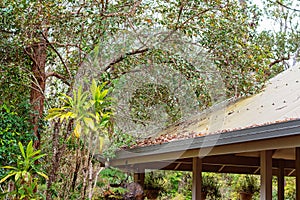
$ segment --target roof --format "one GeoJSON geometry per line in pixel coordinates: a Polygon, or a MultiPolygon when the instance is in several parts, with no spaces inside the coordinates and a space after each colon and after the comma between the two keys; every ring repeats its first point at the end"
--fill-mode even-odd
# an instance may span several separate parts
{"type": "Polygon", "coordinates": [[[260,174],[260,152],[266,150],[272,151],[273,167],[273,175],[278,174],[279,168],[283,166],[285,175],[295,175],[295,147],[299,147],[300,137],[300,84],[298,80],[300,73],[299,67],[293,67],[271,79],[262,92],[253,96],[218,106],[183,122],[178,123],[161,132],[157,138],[140,142],[137,147],[130,149],[125,149],[117,152],[117,158],[111,160],[110,165],[118,167],[143,172],[144,169],[184,170],[191,171],[193,165],[192,161],[194,157],[202,157],[203,171],[214,172],[260,174]]]}
{"type": "Polygon", "coordinates": [[[185,121],[177,123],[163,131],[159,133],[157,137],[138,142],[137,146],[145,146],[173,141],[183,139],[199,137],[206,135],[226,132],[234,130],[246,129],[246,128],[259,126],[297,119],[300,119],[300,66],[294,66],[272,78],[266,85],[266,86],[262,92],[252,96],[238,100],[234,102],[228,101],[203,112],[185,121]]]}
{"type": "Polygon", "coordinates": [[[259,174],[260,170],[259,151],[271,150],[272,152],[274,175],[278,174],[279,163],[282,161],[285,169],[285,174],[289,176],[294,174],[295,170],[295,152],[294,148],[299,146],[300,136],[300,120],[293,120],[291,121],[283,122],[267,125],[232,131],[217,134],[213,134],[203,137],[199,137],[182,140],[172,141],[172,142],[146,146],[120,151],[117,154],[117,158],[112,160],[110,164],[113,166],[129,169],[139,170],[148,169],[157,169],[191,171],[192,167],[192,157],[203,157],[203,170],[209,172],[240,173],[259,174]]]}
{"type": "MultiPolygon", "coordinates": [[[[289,148],[295,146],[295,144],[299,145],[300,133],[300,120],[291,120],[291,121],[276,123],[268,125],[260,126],[244,129],[226,132],[226,133],[213,134],[203,137],[190,138],[183,140],[179,140],[168,143],[163,143],[155,145],[140,147],[135,148],[127,151],[122,151],[117,154],[124,159],[130,159],[135,153],[135,156],[143,157],[151,155],[154,153],[156,154],[160,154],[176,152],[183,152],[187,150],[200,149],[213,148],[240,143],[251,142],[256,142],[262,140],[275,140],[279,138],[288,137],[293,137],[297,139],[294,141],[289,141],[289,143],[285,144],[284,143],[280,144],[280,148],[289,148]]],[[[251,149],[247,150],[246,144],[243,152],[250,151],[248,152],[261,150],[259,146],[252,146],[251,149]]],[[[262,147],[265,149],[272,149],[275,144],[273,143],[269,143],[262,147]]],[[[230,153],[225,151],[221,154],[232,153],[239,153],[229,148],[230,153]]],[[[211,152],[210,155],[216,155],[221,153],[217,152],[218,153],[211,152]]],[[[159,160],[160,158],[156,158],[159,160]]]]}

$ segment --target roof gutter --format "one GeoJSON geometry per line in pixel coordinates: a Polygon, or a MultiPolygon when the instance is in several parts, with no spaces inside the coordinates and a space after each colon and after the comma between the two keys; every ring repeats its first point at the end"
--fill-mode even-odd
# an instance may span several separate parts
{"type": "MultiPolygon", "coordinates": [[[[158,156],[161,154],[172,154],[172,152],[175,157],[176,152],[184,152],[190,150],[213,148],[221,146],[237,144],[241,143],[258,141],[267,140],[292,136],[300,136],[300,119],[296,120],[266,125],[249,128],[222,133],[187,139],[174,141],[167,143],[135,148],[127,150],[122,150],[117,153],[117,159],[112,160],[112,164],[117,161],[120,160],[139,158],[150,156],[158,156]]],[[[274,148],[276,148],[276,144],[274,144],[274,148]]],[[[299,145],[300,147],[300,141],[298,141],[299,145]]]]}

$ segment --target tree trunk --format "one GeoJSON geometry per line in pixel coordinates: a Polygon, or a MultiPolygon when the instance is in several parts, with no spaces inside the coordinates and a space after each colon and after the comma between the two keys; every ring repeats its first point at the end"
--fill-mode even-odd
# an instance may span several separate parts
{"type": "Polygon", "coordinates": [[[35,135],[37,139],[34,144],[34,146],[37,150],[39,148],[40,144],[41,137],[39,129],[39,123],[40,121],[43,117],[45,96],[44,96],[46,80],[46,75],[45,71],[46,61],[47,54],[46,49],[47,48],[46,43],[44,39],[41,39],[39,43],[37,43],[30,47],[29,53],[28,53],[33,61],[32,67],[31,72],[32,70],[33,78],[31,88],[30,98],[30,102],[32,106],[34,112],[32,117],[32,121],[34,134],[35,135]]]}
{"type": "Polygon", "coordinates": [[[51,188],[53,181],[54,183],[56,179],[56,175],[58,168],[59,170],[59,163],[60,159],[59,154],[59,128],[60,124],[57,122],[55,122],[54,127],[54,129],[52,137],[52,147],[53,153],[51,162],[51,171],[47,185],[46,198],[47,200],[51,200],[51,188]]]}

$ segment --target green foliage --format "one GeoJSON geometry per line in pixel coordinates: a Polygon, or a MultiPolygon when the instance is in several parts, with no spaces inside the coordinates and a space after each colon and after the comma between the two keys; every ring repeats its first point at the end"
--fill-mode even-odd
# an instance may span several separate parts
{"type": "Polygon", "coordinates": [[[213,175],[215,174],[209,173],[203,173],[202,176],[202,191],[206,196],[207,198],[212,199],[220,199],[221,197],[220,188],[220,184],[218,183],[218,179],[213,175]]]}
{"type": "Polygon", "coordinates": [[[298,1],[289,0],[275,1],[271,1],[263,0],[264,6],[263,10],[265,15],[271,23],[270,25],[274,26],[275,31],[268,31],[271,37],[270,44],[274,53],[274,59],[282,60],[281,63],[284,63],[288,68],[289,64],[285,61],[293,58],[293,65],[297,61],[299,61],[299,50],[300,46],[299,42],[300,36],[299,31],[299,22],[300,12],[293,9],[298,8],[300,5],[298,1]]]}
{"type": "Polygon", "coordinates": [[[100,184],[106,183],[105,184],[105,185],[109,184],[110,185],[121,185],[121,183],[124,183],[128,177],[125,173],[118,169],[114,168],[105,168],[100,172],[101,182],[97,183],[100,184]]]}
{"type": "MultiPolygon", "coordinates": [[[[251,4],[251,0],[241,5],[238,1],[231,0],[229,1],[191,1],[185,2],[179,1],[175,1],[168,3],[156,1],[150,3],[146,6],[153,8],[146,17],[150,19],[157,14],[163,17],[154,19],[151,24],[158,24],[183,33],[190,38],[207,51],[210,57],[205,59],[211,59],[217,67],[220,73],[222,80],[213,80],[205,79],[204,84],[198,81],[197,94],[200,105],[205,107],[210,106],[213,100],[208,98],[210,94],[206,90],[206,86],[213,85],[218,81],[224,81],[227,96],[243,96],[255,93],[261,90],[266,80],[278,73],[283,69],[283,65],[281,61],[274,65],[269,65],[280,56],[275,55],[279,48],[274,42],[274,38],[270,32],[259,32],[258,29],[260,20],[262,16],[261,10],[255,5],[251,4]],[[182,6],[182,13],[177,10],[182,6]]],[[[203,71],[197,74],[191,67],[181,62],[179,66],[181,72],[192,77],[203,77],[203,76],[209,77],[212,73],[207,66],[200,66],[203,71]]],[[[288,52],[295,52],[295,49],[289,49],[288,52]]],[[[175,57],[173,60],[177,63],[179,59],[175,57]]]]}
{"type": "Polygon", "coordinates": [[[78,90],[73,92],[73,97],[63,94],[63,97],[60,99],[66,104],[59,108],[53,108],[48,111],[49,113],[46,119],[51,120],[57,118],[62,122],[64,121],[75,120],[74,136],[77,138],[92,131],[94,133],[98,132],[99,136],[99,148],[101,152],[103,148],[104,137],[103,133],[107,133],[105,129],[110,125],[109,122],[112,114],[111,105],[111,100],[108,96],[109,89],[104,88],[106,84],[105,82],[98,86],[95,80],[93,80],[89,91],[83,91],[81,85],[78,90]]]}
{"type": "MultiPolygon", "coordinates": [[[[160,170],[146,173],[145,180],[145,189],[154,189],[160,191],[160,199],[167,199],[178,198],[179,195],[184,199],[192,199],[192,192],[191,194],[192,186],[192,178],[190,172],[164,171],[158,171],[160,170]]],[[[222,179],[213,173],[202,173],[202,192],[206,195],[207,199],[221,199],[221,190],[220,192],[221,187],[226,186],[219,183],[222,179]]]]}
{"type": "Polygon", "coordinates": [[[295,177],[285,177],[286,184],[285,185],[285,199],[290,200],[295,200],[296,194],[296,181],[295,177]]]}
{"type": "Polygon", "coordinates": [[[101,171],[99,180],[97,184],[102,190],[100,195],[110,199],[122,199],[123,195],[127,192],[127,189],[123,188],[125,182],[132,181],[128,175],[120,170],[115,168],[106,168],[101,171]]]}
{"type": "Polygon", "coordinates": [[[259,178],[257,176],[251,175],[240,175],[237,182],[236,189],[239,192],[244,192],[252,194],[259,192],[260,188],[259,182],[259,178]]]}
{"type": "MultiPolygon", "coordinates": [[[[1,63],[6,59],[2,58],[3,55],[4,57],[8,56],[6,52],[2,54],[1,41],[0,43],[0,92],[1,94],[0,99],[0,103],[9,106],[15,107],[16,110],[22,109],[23,105],[24,107],[24,101],[25,103],[29,98],[29,92],[28,87],[30,82],[28,81],[29,77],[29,76],[24,69],[13,66],[15,65],[10,65],[5,63],[1,63]]],[[[24,65],[26,65],[26,61],[24,61],[24,65]]],[[[1,35],[3,34],[0,34],[0,41],[1,39],[1,35]]]]}
{"type": "Polygon", "coordinates": [[[7,192],[8,195],[17,199],[23,199],[34,198],[41,199],[41,194],[37,192],[37,188],[41,181],[39,178],[44,177],[42,178],[48,179],[48,176],[40,170],[40,166],[35,163],[47,154],[40,154],[40,150],[35,151],[33,146],[33,142],[30,141],[25,150],[23,145],[19,142],[18,144],[21,155],[18,159],[17,165],[16,167],[12,166],[2,166],[1,168],[7,169],[9,170],[6,176],[5,176],[0,180],[0,184],[6,181],[11,180],[14,184],[15,190],[7,192]]]}
{"type": "Polygon", "coordinates": [[[136,144],[136,138],[129,134],[127,134],[117,130],[114,130],[114,133],[110,135],[108,139],[110,141],[107,141],[105,147],[104,145],[103,156],[106,158],[115,158],[116,156],[115,152],[123,148],[127,148],[136,144]]]}
{"type": "MultiPolygon", "coordinates": [[[[3,165],[13,165],[17,162],[19,151],[18,142],[24,143],[28,143],[28,142],[33,139],[32,128],[30,122],[30,108],[29,104],[25,102],[15,106],[9,106],[3,103],[0,107],[0,163],[3,165]]],[[[5,172],[4,169],[0,169],[0,177],[3,176],[5,172]]]]}
{"type": "Polygon", "coordinates": [[[270,36],[266,34],[261,34],[257,32],[258,20],[261,15],[259,9],[255,6],[246,6],[242,7],[234,1],[229,1],[228,5],[214,13],[210,13],[201,17],[198,24],[204,32],[200,33],[204,36],[200,38],[200,43],[212,53],[214,61],[220,72],[227,91],[227,96],[243,96],[255,93],[261,90],[265,81],[272,75],[278,72],[277,68],[274,69],[269,67],[269,65],[274,56],[271,47],[265,43],[270,40],[270,36]],[[262,38],[267,41],[262,42],[262,38]],[[207,18],[208,14],[212,17],[207,18]]]}
{"type": "Polygon", "coordinates": [[[158,84],[154,84],[148,83],[148,84],[140,86],[140,88],[136,89],[133,95],[129,101],[130,105],[130,114],[134,122],[143,124],[143,122],[151,119],[151,114],[153,111],[153,106],[158,105],[162,105],[168,115],[169,119],[167,125],[169,125],[175,122],[182,117],[175,97],[172,96],[172,95],[166,86],[158,84]]]}
{"type": "Polygon", "coordinates": [[[163,192],[165,188],[167,182],[165,178],[163,173],[157,173],[156,171],[153,171],[146,173],[145,178],[144,189],[149,190],[156,190],[160,192],[163,192]]]}
{"type": "MultiPolygon", "coordinates": [[[[191,189],[192,183],[191,174],[190,172],[170,171],[156,171],[154,172],[153,172],[155,177],[157,177],[160,179],[164,178],[163,179],[164,184],[162,184],[163,188],[160,193],[161,200],[162,199],[168,199],[177,198],[180,196],[184,199],[191,199],[191,189]]],[[[162,180],[159,181],[162,182],[162,180]]]]}

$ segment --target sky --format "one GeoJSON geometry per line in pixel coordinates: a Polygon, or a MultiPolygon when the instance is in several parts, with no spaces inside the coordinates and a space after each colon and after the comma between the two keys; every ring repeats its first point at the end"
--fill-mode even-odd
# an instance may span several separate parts
{"type": "MultiPolygon", "coordinates": [[[[279,30],[279,23],[278,25],[274,24],[274,22],[266,17],[263,17],[262,21],[260,22],[261,26],[259,29],[260,30],[279,30]]],[[[297,9],[300,9],[299,4],[300,6],[300,0],[292,0],[292,5],[290,6],[289,7],[297,9]]],[[[263,9],[264,6],[262,2],[264,1],[262,0],[252,0],[251,4],[256,4],[259,8],[263,9]]],[[[273,0],[268,0],[271,1],[273,0]]]]}
{"type": "MultiPolygon", "coordinates": [[[[259,31],[268,30],[275,30],[279,28],[277,27],[276,27],[272,21],[272,20],[266,18],[268,17],[263,17],[261,22],[260,23],[259,31]]],[[[256,4],[260,9],[263,9],[263,5],[262,0],[252,0],[252,4],[256,4]]]]}
{"type": "MultiPolygon", "coordinates": [[[[261,25],[258,27],[258,31],[269,30],[276,31],[280,29],[280,28],[279,24],[276,25],[273,20],[268,19],[266,16],[262,18],[259,24],[261,25]]],[[[290,6],[291,8],[300,9],[300,0],[294,0],[291,2],[293,2],[291,6],[290,6]]],[[[259,8],[263,9],[263,6],[264,8],[262,1],[264,0],[252,0],[252,4],[256,4],[259,8]]],[[[294,60],[294,56],[292,56],[290,60],[288,62],[290,66],[293,66],[297,63],[294,60]]],[[[294,19],[294,22],[296,22],[298,21],[294,19]]]]}

